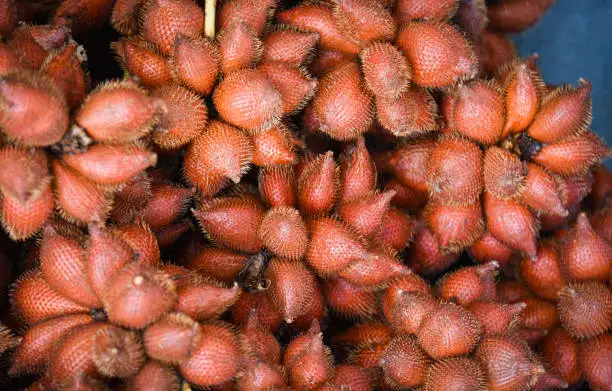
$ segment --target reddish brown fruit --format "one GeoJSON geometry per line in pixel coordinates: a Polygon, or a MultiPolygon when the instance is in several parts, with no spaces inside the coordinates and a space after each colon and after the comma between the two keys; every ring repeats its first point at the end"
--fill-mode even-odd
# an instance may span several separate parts
{"type": "Polygon", "coordinates": [[[535,117],[533,122],[527,131],[529,135],[539,141],[545,143],[550,143],[563,138],[577,132],[585,130],[590,124],[591,120],[591,103],[590,98],[591,84],[581,79],[579,88],[572,88],[567,86],[561,87],[550,93],[543,100],[541,109],[535,117]]]}
{"type": "Polygon", "coordinates": [[[449,86],[465,79],[473,77],[477,71],[476,57],[473,50],[468,42],[455,27],[445,23],[430,21],[423,21],[419,22],[412,22],[403,26],[400,30],[396,40],[397,44],[407,58],[412,67],[412,80],[423,87],[431,87],[435,88],[449,86]]]}
{"type": "Polygon", "coordinates": [[[116,324],[129,328],[143,328],[154,322],[173,307],[176,301],[176,294],[171,280],[163,273],[151,266],[135,264],[131,264],[123,268],[111,277],[106,285],[104,300],[105,310],[109,320],[116,324]]]}
{"type": "Polygon", "coordinates": [[[259,231],[259,235],[265,247],[279,257],[293,260],[297,260],[301,259],[306,251],[308,244],[308,233],[305,225],[298,211],[289,207],[281,206],[269,209],[262,221],[259,231]]]}
{"type": "Polygon", "coordinates": [[[80,326],[74,329],[57,342],[52,352],[52,359],[49,364],[47,371],[54,388],[61,388],[66,387],[70,389],[75,389],[69,385],[81,376],[90,377],[96,377],[99,373],[93,359],[95,346],[93,342],[96,335],[114,327],[111,324],[102,322],[94,322],[96,323],[80,326]]]}
{"type": "MultiPolygon", "coordinates": [[[[62,2],[53,14],[51,21],[51,25],[61,26],[72,33],[77,36],[94,31],[102,27],[108,19],[113,3],[105,0],[90,1],[74,0],[72,1],[62,2]]],[[[88,383],[87,379],[81,379],[84,384],[88,383]]],[[[92,387],[96,387],[94,384],[92,387]]]]}
{"type": "Polygon", "coordinates": [[[115,81],[104,83],[89,94],[76,116],[76,122],[85,129],[87,133],[97,140],[113,142],[122,142],[135,140],[148,132],[155,123],[155,113],[156,109],[153,101],[146,95],[144,91],[132,82],[128,81],[119,82],[115,81]]]}
{"type": "Polygon", "coordinates": [[[380,301],[380,305],[382,313],[389,322],[393,323],[393,313],[395,306],[396,300],[401,297],[402,294],[412,292],[418,292],[429,295],[431,294],[431,289],[428,283],[421,277],[417,274],[412,273],[407,275],[406,275],[395,281],[386,289],[382,293],[380,301]]]}
{"type": "Polygon", "coordinates": [[[113,206],[110,217],[112,221],[123,224],[129,224],[138,218],[135,216],[144,208],[152,197],[151,186],[151,178],[145,171],[138,174],[122,187],[120,191],[115,192],[115,196],[113,206]]]}
{"type": "Polygon", "coordinates": [[[350,319],[365,318],[365,319],[373,317],[378,311],[377,297],[376,292],[359,287],[349,283],[345,280],[341,278],[324,279],[323,289],[327,303],[334,312],[342,316],[350,319]]]}
{"type": "Polygon", "coordinates": [[[462,307],[452,304],[441,304],[437,310],[428,314],[423,320],[417,335],[420,346],[433,358],[438,359],[469,354],[476,346],[482,333],[482,327],[474,315],[462,307]]]}
{"type": "Polygon", "coordinates": [[[495,83],[484,81],[477,81],[472,83],[460,85],[455,93],[455,99],[452,112],[449,123],[450,128],[458,132],[463,135],[485,144],[494,144],[500,139],[503,130],[506,117],[506,113],[503,94],[499,87],[495,83]]]}
{"type": "Polygon", "coordinates": [[[458,305],[466,306],[477,300],[490,300],[495,298],[487,297],[489,289],[489,285],[494,282],[495,272],[499,266],[497,262],[493,261],[486,264],[472,267],[467,267],[445,275],[437,284],[437,289],[439,297],[445,300],[456,302],[458,305]]]}
{"type": "Polygon", "coordinates": [[[213,101],[218,112],[225,120],[234,125],[255,132],[266,130],[278,123],[283,110],[282,96],[263,72],[257,70],[247,69],[231,73],[219,83],[213,94],[213,101]]]}
{"type": "Polygon", "coordinates": [[[168,184],[159,184],[152,187],[153,196],[142,212],[142,219],[151,229],[158,229],[169,225],[173,222],[184,212],[187,205],[191,200],[193,189],[183,188],[168,184]]]}
{"type": "Polygon", "coordinates": [[[287,347],[284,354],[283,363],[284,367],[289,370],[289,383],[292,388],[308,390],[313,389],[321,385],[331,378],[333,371],[330,351],[323,343],[323,335],[317,322],[314,322],[307,333],[303,334],[292,341],[287,347]]]}
{"type": "Polygon", "coordinates": [[[259,191],[265,202],[272,207],[283,206],[295,206],[297,201],[297,194],[294,166],[273,166],[260,169],[258,181],[259,191]]]}
{"type": "Polygon", "coordinates": [[[248,356],[244,361],[235,384],[235,389],[238,391],[255,391],[271,389],[286,389],[286,382],[284,373],[280,367],[248,356]]]}
{"type": "Polygon", "coordinates": [[[256,134],[252,136],[253,150],[253,164],[261,167],[270,166],[292,164],[297,160],[297,156],[294,150],[294,145],[292,141],[292,136],[286,126],[279,124],[266,131],[256,134]]]}
{"type": "Polygon", "coordinates": [[[19,61],[17,55],[10,47],[3,43],[0,43],[0,76],[8,74],[12,71],[19,66],[19,61]]]}
{"type": "Polygon", "coordinates": [[[298,316],[304,314],[313,298],[313,292],[318,289],[314,275],[300,263],[273,259],[268,266],[266,274],[270,281],[270,295],[276,306],[284,316],[284,320],[288,323],[292,323],[298,316]]]}
{"type": "Polygon", "coordinates": [[[158,321],[146,328],[142,336],[144,348],[149,357],[162,362],[172,364],[179,364],[187,359],[195,347],[198,345],[200,337],[200,325],[192,319],[185,315],[180,313],[171,313],[166,315],[158,321]]]}
{"type": "Polygon", "coordinates": [[[119,238],[130,246],[138,257],[138,261],[141,263],[154,266],[158,265],[160,261],[160,250],[155,236],[147,224],[133,224],[119,227],[113,231],[119,236],[119,238]]]}
{"type": "Polygon", "coordinates": [[[487,230],[470,248],[470,254],[480,263],[486,263],[492,261],[497,261],[502,269],[506,266],[508,266],[512,258],[513,250],[498,240],[487,230]]]}
{"type": "Polygon", "coordinates": [[[424,205],[427,200],[428,196],[427,192],[421,192],[413,189],[405,185],[396,178],[391,178],[390,182],[387,182],[384,188],[386,190],[394,190],[396,193],[392,200],[392,205],[401,209],[416,210],[424,205]]]}
{"type": "Polygon", "coordinates": [[[98,371],[105,376],[124,378],[135,375],[144,363],[146,358],[142,343],[138,334],[114,326],[97,331],[92,340],[93,347],[93,361],[98,371]]]}
{"type": "Polygon", "coordinates": [[[498,199],[486,193],[484,194],[484,210],[487,220],[489,230],[496,238],[513,249],[521,251],[532,257],[536,256],[537,251],[536,246],[537,223],[534,217],[528,209],[517,202],[509,200],[507,201],[498,199]]]}
{"type": "Polygon", "coordinates": [[[301,65],[309,60],[319,37],[317,33],[305,32],[286,26],[276,27],[263,38],[263,48],[262,62],[277,61],[296,66],[301,65]]]}
{"type": "Polygon", "coordinates": [[[203,280],[201,281],[196,280],[190,283],[185,283],[177,288],[177,298],[176,311],[186,315],[197,321],[213,320],[219,318],[228,308],[232,306],[240,295],[241,290],[236,282],[230,289],[213,281],[203,280]]]}
{"type": "Polygon", "coordinates": [[[110,19],[111,24],[120,34],[127,35],[133,35],[137,33],[138,29],[138,13],[143,2],[142,0],[119,0],[114,3],[110,19]]]}
{"type": "Polygon", "coordinates": [[[49,173],[47,156],[41,149],[29,148],[28,149],[11,146],[6,146],[0,149],[0,165],[4,168],[0,173],[0,191],[9,196],[24,202],[36,195],[37,191],[42,187],[49,173]]]}
{"type": "Polygon", "coordinates": [[[45,180],[41,186],[36,195],[23,202],[9,195],[5,195],[0,198],[1,205],[0,212],[2,226],[8,234],[11,239],[21,241],[29,238],[35,234],[42,228],[44,224],[51,216],[55,205],[50,180],[45,180]]]}
{"type": "Polygon", "coordinates": [[[485,372],[479,363],[475,359],[463,358],[456,358],[448,359],[436,362],[429,367],[425,375],[424,382],[424,388],[429,391],[464,390],[482,391],[487,390],[487,377],[485,372]]]}
{"type": "Polygon", "coordinates": [[[458,0],[437,0],[433,1],[413,0],[398,0],[395,6],[395,18],[398,23],[408,23],[415,19],[429,19],[446,20],[451,18],[456,12],[458,5],[458,0]]]}
{"type": "Polygon", "coordinates": [[[595,214],[590,217],[590,222],[593,228],[600,236],[604,238],[610,242],[612,242],[612,208],[608,207],[601,210],[595,214]]]}
{"type": "Polygon", "coordinates": [[[218,244],[236,250],[251,253],[256,253],[261,249],[262,245],[261,241],[258,235],[258,231],[264,216],[264,209],[262,204],[252,197],[219,197],[203,203],[197,210],[193,210],[194,215],[197,219],[206,235],[213,241],[218,244]]]}
{"type": "Polygon", "coordinates": [[[395,251],[375,242],[370,249],[371,255],[370,259],[364,260],[358,260],[352,263],[345,269],[338,274],[350,283],[367,288],[376,289],[387,285],[396,279],[411,272],[399,259],[395,251]]]}
{"type": "Polygon", "coordinates": [[[153,141],[163,149],[176,149],[186,145],[203,132],[207,125],[208,115],[207,109],[204,101],[196,93],[192,92],[185,88],[177,85],[173,85],[153,90],[152,97],[159,99],[165,104],[165,110],[153,134],[153,141]]]}
{"type": "Polygon", "coordinates": [[[418,139],[416,140],[407,142],[389,156],[387,163],[390,171],[404,184],[420,192],[427,192],[428,190],[426,171],[422,168],[426,166],[435,145],[435,141],[428,139],[418,139]]]}
{"type": "Polygon", "coordinates": [[[309,265],[321,276],[328,276],[336,274],[347,267],[350,263],[360,260],[368,260],[372,257],[357,236],[338,220],[331,218],[322,218],[312,222],[310,226],[310,234],[311,240],[310,245],[306,254],[306,259],[309,265]]]}
{"type": "Polygon", "coordinates": [[[119,41],[111,43],[111,48],[116,52],[118,60],[124,70],[137,77],[142,85],[149,88],[156,88],[170,84],[173,78],[171,69],[166,58],[161,55],[155,47],[150,43],[141,38],[135,37],[131,38],[123,38],[119,41]]]}
{"type": "Polygon", "coordinates": [[[70,300],[53,290],[44,279],[42,273],[38,271],[26,272],[16,283],[12,295],[13,304],[21,320],[30,325],[62,315],[86,313],[89,309],[70,300]]]}
{"type": "Polygon", "coordinates": [[[69,220],[76,220],[80,222],[103,222],[108,214],[111,206],[111,196],[106,192],[98,187],[95,183],[80,175],[57,160],[53,160],[52,165],[56,183],[56,191],[57,203],[62,215],[69,220]]]}
{"type": "Polygon", "coordinates": [[[339,196],[341,201],[345,202],[371,194],[375,190],[377,175],[376,168],[367,149],[363,138],[358,138],[354,145],[349,146],[339,158],[340,172],[340,183],[339,196]]]}
{"type": "Polygon", "coordinates": [[[503,34],[490,31],[485,29],[480,32],[483,48],[482,66],[485,72],[489,74],[492,74],[505,64],[511,61],[517,57],[518,53],[513,41],[503,34]]]}
{"type": "Polygon", "coordinates": [[[520,32],[525,30],[536,24],[548,9],[555,4],[555,0],[539,0],[535,1],[515,0],[491,5],[487,9],[487,14],[490,22],[490,26],[494,29],[509,32],[520,32]]]}
{"type": "Polygon", "coordinates": [[[178,79],[185,85],[202,95],[210,95],[216,82],[219,69],[220,54],[216,46],[210,41],[200,38],[190,39],[180,35],[176,40],[171,62],[175,70],[178,79]]]}
{"type": "Polygon", "coordinates": [[[265,62],[257,68],[266,75],[281,95],[283,110],[283,115],[288,115],[295,114],[303,108],[313,96],[318,82],[310,76],[306,71],[301,68],[279,62],[265,62]]]}
{"type": "Polygon", "coordinates": [[[562,241],[560,252],[560,262],[561,268],[565,276],[570,280],[601,280],[606,281],[609,277],[612,267],[612,244],[595,232],[590,224],[586,215],[582,212],[578,217],[575,225],[572,230],[562,241]]]}
{"type": "Polygon", "coordinates": [[[475,143],[459,138],[442,138],[432,150],[426,170],[426,174],[430,196],[442,203],[462,205],[474,203],[478,198],[483,188],[482,167],[482,152],[475,143]]]}
{"type": "Polygon", "coordinates": [[[254,31],[257,36],[262,35],[269,21],[270,16],[272,15],[277,5],[277,0],[260,0],[250,1],[239,0],[224,3],[217,11],[216,28],[220,30],[227,27],[234,22],[238,20],[242,20],[254,31]]]}
{"type": "Polygon", "coordinates": [[[409,84],[411,74],[409,65],[399,50],[389,43],[374,43],[360,53],[362,68],[366,85],[375,96],[392,99],[396,99],[402,92],[406,90],[409,84]]]}
{"type": "Polygon", "coordinates": [[[298,201],[301,211],[306,214],[315,216],[325,214],[332,209],[336,200],[339,186],[338,169],[334,159],[333,152],[331,151],[321,155],[319,155],[311,161],[305,163],[304,168],[299,176],[298,183],[298,201]]]}
{"type": "Polygon", "coordinates": [[[609,149],[605,145],[600,138],[590,131],[580,134],[572,135],[560,141],[543,146],[541,150],[532,158],[533,161],[544,166],[552,171],[561,175],[568,176],[584,174],[588,169],[596,164],[603,157],[610,153],[609,149]]]}
{"type": "Polygon", "coordinates": [[[88,243],[86,252],[87,260],[87,271],[89,282],[93,290],[100,299],[103,299],[106,285],[111,277],[119,270],[134,259],[134,251],[122,240],[117,236],[101,228],[94,224],[90,224],[89,229],[90,238],[88,243]]]}
{"type": "Polygon", "coordinates": [[[394,207],[390,207],[383,217],[380,228],[375,235],[375,237],[388,246],[397,251],[402,251],[408,246],[413,237],[416,230],[416,221],[412,219],[409,215],[394,207]]]}
{"type": "Polygon", "coordinates": [[[468,308],[471,313],[478,319],[483,328],[483,335],[501,335],[506,333],[517,325],[520,312],[525,308],[525,304],[521,302],[510,304],[505,304],[489,301],[475,301],[468,308]]]}
{"type": "Polygon", "coordinates": [[[213,121],[209,125],[205,132],[190,145],[185,156],[185,175],[190,182],[194,184],[207,195],[212,195],[221,189],[229,181],[237,183],[247,170],[253,156],[253,147],[246,134],[230,125],[221,122],[213,121]]]}
{"type": "Polygon", "coordinates": [[[227,283],[231,283],[242,268],[247,260],[247,256],[233,251],[214,247],[206,247],[199,250],[196,255],[188,260],[188,267],[194,270],[199,271],[204,275],[209,276],[215,279],[227,283]]]}
{"type": "Polygon", "coordinates": [[[43,75],[21,71],[0,77],[0,125],[7,136],[23,144],[33,146],[46,146],[59,141],[68,127],[68,109],[65,97],[52,81],[43,75]]]}
{"type": "Polygon", "coordinates": [[[81,314],[63,316],[36,324],[25,332],[21,341],[17,347],[13,357],[13,362],[9,374],[13,375],[30,374],[42,372],[50,359],[50,354],[55,343],[74,328],[83,325],[91,323],[94,321],[90,315],[81,314]]]}
{"type": "Polygon", "coordinates": [[[485,191],[489,192],[493,196],[500,199],[517,199],[523,192],[526,186],[526,177],[523,165],[519,158],[515,155],[504,149],[497,147],[490,147],[485,151],[483,164],[484,184],[485,191]]]}
{"type": "Polygon", "coordinates": [[[422,384],[424,379],[426,370],[430,364],[430,360],[424,351],[419,347],[415,338],[401,335],[394,338],[388,346],[381,358],[380,362],[385,378],[385,382],[395,387],[407,388],[408,387],[416,387],[422,384]]]}
{"type": "Polygon", "coordinates": [[[412,85],[396,99],[377,97],[376,104],[377,118],[381,125],[396,136],[401,137],[411,136],[436,130],[438,129],[437,114],[438,109],[435,101],[428,91],[417,86],[412,85]]]}
{"type": "Polygon", "coordinates": [[[90,146],[86,152],[70,155],[64,155],[62,159],[66,164],[76,170],[87,178],[99,184],[106,185],[118,185],[127,182],[141,171],[156,164],[157,156],[153,153],[138,145],[115,145],[98,144],[90,146]]]}
{"type": "Polygon", "coordinates": [[[335,337],[335,340],[344,346],[350,347],[377,344],[385,344],[390,342],[393,337],[393,331],[385,323],[379,323],[367,322],[365,323],[360,323],[356,324],[347,330],[335,337]]]}
{"type": "Polygon", "coordinates": [[[5,36],[9,36],[15,28],[17,24],[17,10],[16,5],[14,0],[2,0],[2,6],[3,10],[0,16],[0,35],[5,36]]]}
{"type": "Polygon", "coordinates": [[[341,219],[355,230],[361,236],[368,237],[379,231],[383,218],[389,208],[389,204],[396,192],[392,190],[381,193],[369,195],[364,197],[355,199],[346,203],[341,204],[338,208],[337,213],[341,219]]]}
{"type": "Polygon", "coordinates": [[[325,4],[304,4],[284,11],[278,12],[276,16],[277,21],[281,23],[293,25],[306,31],[313,31],[319,33],[319,46],[324,49],[354,54],[356,54],[360,51],[360,47],[352,40],[346,37],[342,30],[337,25],[331,7],[325,4]]]}
{"type": "Polygon", "coordinates": [[[526,305],[525,309],[521,312],[519,317],[522,326],[531,329],[537,329],[550,330],[559,323],[559,318],[557,308],[553,302],[536,297],[527,297],[520,300],[526,305]]]}
{"type": "Polygon", "coordinates": [[[395,35],[396,27],[392,16],[388,10],[379,2],[375,2],[364,0],[334,0],[332,4],[333,15],[337,24],[346,34],[349,39],[353,40],[362,46],[364,46],[371,42],[391,40],[395,35]]]}
{"type": "MultiPolygon", "coordinates": [[[[14,53],[18,58],[20,63],[27,68],[34,69],[38,69],[42,64],[48,55],[47,51],[56,47],[44,47],[35,37],[31,27],[26,25],[17,27],[13,32],[9,41],[7,41],[7,45],[12,49],[14,53]]],[[[66,40],[66,33],[64,33],[63,39],[66,40]]]]}
{"type": "Polygon", "coordinates": [[[544,169],[537,165],[528,162],[527,167],[527,175],[525,179],[525,187],[522,196],[522,201],[528,206],[536,210],[549,215],[567,216],[568,212],[565,208],[561,196],[564,189],[559,178],[549,173],[544,169]]]}
{"type": "Polygon", "coordinates": [[[559,265],[559,257],[557,252],[553,245],[544,242],[539,245],[536,257],[531,258],[527,257],[523,257],[519,264],[519,273],[524,283],[535,293],[541,297],[550,300],[557,301],[558,297],[557,292],[563,288],[566,282],[561,272],[559,265]]]}
{"type": "Polygon", "coordinates": [[[579,346],[576,340],[560,327],[550,331],[543,341],[541,346],[543,355],[546,360],[556,372],[560,374],[563,379],[570,385],[572,385],[580,381],[582,374],[578,362],[578,356],[579,346]]]}
{"type": "Polygon", "coordinates": [[[534,362],[533,353],[527,345],[521,340],[517,340],[510,336],[487,336],[481,341],[475,353],[475,357],[485,370],[487,374],[488,384],[489,391],[506,391],[519,389],[528,387],[536,383],[537,378],[544,370],[541,366],[534,362]]]}
{"type": "Polygon", "coordinates": [[[84,250],[80,245],[77,240],[60,235],[52,226],[49,225],[44,228],[43,238],[40,249],[40,264],[42,274],[46,281],[53,289],[67,298],[86,307],[97,308],[101,307],[101,303],[90,286],[87,276],[84,250]]]}
{"type": "Polygon", "coordinates": [[[572,335],[579,338],[587,338],[596,336],[605,332],[612,326],[612,293],[609,288],[602,282],[594,282],[572,283],[559,291],[558,311],[562,326],[572,335]]]}
{"type": "Polygon", "coordinates": [[[609,391],[612,384],[612,373],[610,365],[612,361],[612,334],[608,333],[598,337],[581,343],[579,354],[579,364],[585,377],[591,386],[603,390],[609,391]]]}
{"type": "Polygon", "coordinates": [[[317,92],[312,101],[313,114],[319,124],[318,129],[333,138],[342,141],[355,139],[369,128],[373,120],[372,103],[372,98],[363,85],[359,67],[356,63],[352,62],[334,69],[321,78],[317,92]]]}
{"type": "Polygon", "coordinates": [[[242,349],[245,349],[248,354],[253,354],[259,359],[272,364],[279,364],[281,357],[281,347],[275,336],[265,326],[261,325],[255,311],[252,311],[252,315],[250,315],[239,336],[240,343],[242,349]]]}
{"type": "Polygon", "coordinates": [[[155,360],[148,360],[141,368],[137,374],[125,382],[130,390],[139,391],[179,391],[180,387],[180,382],[175,372],[170,368],[163,365],[155,360]]]}
{"type": "Polygon", "coordinates": [[[69,107],[74,108],[78,106],[86,96],[86,90],[88,87],[88,80],[82,68],[83,56],[83,48],[73,41],[69,41],[63,48],[49,54],[49,55],[41,67],[41,71],[53,79],[55,83],[65,95],[69,107]]]}
{"type": "Polygon", "coordinates": [[[409,267],[414,271],[426,275],[430,275],[438,273],[446,269],[458,259],[460,253],[452,252],[445,252],[441,249],[438,237],[428,228],[424,226],[417,233],[409,250],[409,267]]]}
{"type": "Polygon", "coordinates": [[[505,87],[506,93],[505,100],[507,111],[507,119],[504,128],[503,135],[520,132],[528,127],[532,122],[540,106],[540,93],[542,82],[537,73],[529,69],[526,63],[521,62],[515,68],[506,78],[505,87]]]}
{"type": "Polygon", "coordinates": [[[181,373],[187,381],[201,387],[206,387],[220,385],[230,380],[238,371],[240,360],[240,353],[237,341],[233,331],[230,326],[222,323],[201,325],[201,336],[199,344],[192,353],[187,361],[181,364],[179,368],[181,373]]]}
{"type": "Polygon", "coordinates": [[[324,75],[335,68],[351,62],[355,59],[355,55],[344,52],[320,49],[308,68],[312,75],[319,76],[319,77],[324,75]]]}
{"type": "Polygon", "coordinates": [[[237,21],[218,33],[217,40],[219,45],[220,69],[225,75],[235,71],[251,68],[258,62],[262,52],[262,43],[255,33],[242,21],[237,21]]]}
{"type": "Polygon", "coordinates": [[[347,364],[343,364],[341,365],[337,365],[334,369],[334,376],[331,381],[331,383],[342,388],[345,387],[353,391],[367,391],[371,390],[371,381],[364,370],[358,366],[347,364]]]}
{"type": "Polygon", "coordinates": [[[481,205],[479,202],[465,206],[461,206],[445,205],[432,202],[427,205],[424,213],[427,224],[438,237],[441,249],[445,251],[459,251],[471,245],[481,236],[485,229],[481,205]]]}
{"type": "Polygon", "coordinates": [[[238,325],[245,325],[251,317],[255,316],[263,327],[269,328],[271,332],[277,332],[283,320],[283,315],[276,308],[272,300],[267,292],[259,292],[251,293],[243,292],[232,309],[232,323],[238,325]]]}
{"type": "Polygon", "coordinates": [[[176,38],[180,35],[188,37],[196,37],[204,30],[204,14],[201,8],[196,4],[189,0],[153,0],[144,4],[140,14],[140,24],[142,36],[148,41],[156,45],[164,55],[171,55],[176,38]]]}
{"type": "Polygon", "coordinates": [[[396,294],[395,300],[389,321],[395,333],[402,334],[409,334],[416,335],[421,325],[428,314],[438,309],[439,301],[428,293],[404,291],[398,290],[396,294]]]}

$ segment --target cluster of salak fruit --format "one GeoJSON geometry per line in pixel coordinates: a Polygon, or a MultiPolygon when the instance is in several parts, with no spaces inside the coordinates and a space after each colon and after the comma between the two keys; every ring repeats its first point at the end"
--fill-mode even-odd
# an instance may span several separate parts
{"type": "Polygon", "coordinates": [[[520,60],[505,34],[522,31],[536,23],[554,0],[336,0],[290,4],[274,0],[205,0],[205,10],[191,0],[75,0],[39,2],[0,0],[0,162],[0,217],[10,239],[26,242],[15,251],[0,251],[0,292],[4,304],[13,269],[21,270],[0,317],[0,354],[12,387],[33,390],[187,390],[192,387],[219,390],[455,390],[494,391],[553,390],[587,382],[593,389],[612,390],[612,175],[599,163],[610,151],[590,130],[590,83],[555,87],[543,83],[534,56],[520,60]],[[103,81],[90,91],[85,49],[74,41],[109,22],[121,36],[110,45],[126,75],[123,80],[103,81]],[[46,18],[50,24],[17,24],[46,18]],[[8,261],[15,252],[22,254],[18,263],[8,261]],[[467,267],[463,253],[477,263],[467,267]],[[461,267],[447,270],[461,258],[461,267]]]}

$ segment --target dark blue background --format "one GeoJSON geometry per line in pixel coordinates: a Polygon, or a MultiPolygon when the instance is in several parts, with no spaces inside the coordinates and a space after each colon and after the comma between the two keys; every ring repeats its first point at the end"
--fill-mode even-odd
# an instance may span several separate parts
{"type": "MultiPolygon", "coordinates": [[[[553,84],[570,83],[575,85],[578,79],[582,77],[592,82],[593,118],[592,129],[605,139],[609,146],[612,140],[612,0],[559,0],[556,4],[534,28],[514,37],[521,56],[525,56],[535,52],[540,54],[539,62],[545,81],[553,84]]],[[[606,165],[611,165],[609,160],[606,165]]]]}

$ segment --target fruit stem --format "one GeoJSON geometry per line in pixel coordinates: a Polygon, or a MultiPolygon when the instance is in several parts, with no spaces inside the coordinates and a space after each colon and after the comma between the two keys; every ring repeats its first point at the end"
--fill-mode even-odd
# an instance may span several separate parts
{"type": "Polygon", "coordinates": [[[215,26],[216,4],[217,0],[205,0],[205,33],[210,39],[214,39],[215,35],[215,26]]]}

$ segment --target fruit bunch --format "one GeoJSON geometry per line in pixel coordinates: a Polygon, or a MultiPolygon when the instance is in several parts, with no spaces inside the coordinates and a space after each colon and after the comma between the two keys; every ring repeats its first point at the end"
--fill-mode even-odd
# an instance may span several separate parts
{"type": "Polygon", "coordinates": [[[232,183],[238,183],[251,164],[262,166],[290,164],[296,161],[295,146],[297,140],[286,121],[280,120],[299,111],[313,95],[316,83],[304,67],[319,36],[285,26],[270,27],[269,21],[275,6],[275,1],[237,1],[224,3],[217,12],[216,24],[218,33],[209,38],[202,35],[211,27],[205,25],[203,10],[190,0],[174,1],[148,1],[138,8],[124,8],[121,2],[115,4],[113,24],[118,31],[129,36],[112,44],[125,71],[138,78],[143,85],[152,90],[151,95],[166,103],[166,111],[151,138],[160,150],[175,152],[186,147],[184,177],[204,195],[211,196],[232,183]],[[218,118],[209,122],[206,97],[211,97],[218,118]],[[141,21],[139,29],[135,24],[136,17],[141,21]]]}
{"type": "Polygon", "coordinates": [[[377,321],[359,324],[338,335],[335,342],[341,346],[348,346],[350,363],[364,368],[378,389],[401,389],[422,387],[427,390],[470,389],[506,390],[563,388],[568,385],[556,374],[547,372],[543,362],[526,343],[535,335],[528,327],[543,311],[525,302],[510,303],[498,290],[495,280],[496,262],[464,268],[447,274],[440,279],[434,288],[416,275],[406,276],[392,283],[380,296],[381,318],[377,321]]]}
{"type": "MultiPolygon", "coordinates": [[[[610,242],[610,225],[592,225],[585,214],[581,212],[571,229],[558,231],[554,238],[539,243],[536,256],[532,258],[526,257],[522,258],[517,267],[519,279],[529,288],[529,302],[539,302],[540,308],[548,308],[544,328],[549,332],[540,345],[543,356],[553,369],[559,373],[568,384],[574,384],[585,378],[594,389],[608,389],[612,379],[608,364],[612,355],[612,336],[610,332],[612,325],[612,242],[610,242]]],[[[605,209],[591,217],[594,221],[610,219],[610,211],[605,209]]]]}
{"type": "Polygon", "coordinates": [[[228,287],[178,266],[160,264],[156,238],[146,229],[134,230],[106,229],[91,223],[87,234],[74,227],[46,225],[40,248],[40,268],[26,272],[16,283],[12,293],[13,304],[20,320],[28,326],[14,355],[10,374],[42,374],[39,387],[57,389],[76,389],[87,385],[102,390],[102,382],[111,378],[128,379],[131,389],[153,386],[161,390],[178,389],[179,381],[171,366],[177,366],[184,379],[198,386],[214,386],[230,380],[236,373],[240,360],[238,343],[231,326],[216,321],[241,293],[237,286],[228,287]],[[225,365],[210,366],[210,355],[217,360],[224,356],[225,365]],[[152,384],[147,384],[151,375],[158,379],[152,384]],[[140,236],[135,246],[131,244],[136,236],[140,236]]]}
{"type": "Polygon", "coordinates": [[[321,320],[325,314],[325,302],[335,312],[348,317],[369,317],[376,313],[376,292],[396,278],[410,272],[397,257],[397,252],[407,247],[415,224],[408,214],[389,205],[395,191],[378,192],[376,186],[376,169],[362,138],[347,146],[336,162],[332,151],[322,154],[307,156],[297,165],[261,168],[258,177],[258,191],[246,189],[232,194],[200,199],[193,213],[204,233],[213,244],[198,251],[188,262],[188,266],[223,281],[230,281],[238,275],[244,279],[243,286],[252,293],[241,296],[233,315],[236,321],[243,321],[251,308],[264,306],[277,315],[260,316],[260,320],[270,319],[269,327],[276,331],[282,320],[308,329],[313,319],[321,320]],[[322,290],[317,277],[322,278],[322,290]]]}
{"type": "Polygon", "coordinates": [[[561,86],[551,90],[543,84],[532,59],[513,61],[500,69],[495,79],[468,81],[444,92],[441,105],[446,126],[436,138],[411,140],[380,159],[382,167],[393,174],[407,195],[404,203],[415,208],[427,199],[422,215],[430,231],[436,235],[441,249],[450,253],[470,248],[477,258],[485,258],[493,254],[495,259],[504,263],[509,261],[513,250],[535,257],[541,219],[545,231],[557,229],[577,213],[592,184],[592,172],[601,158],[609,154],[609,150],[601,140],[588,129],[591,117],[590,84],[582,80],[578,87],[561,86]],[[417,164],[426,169],[420,172],[412,170],[417,164]]]}
{"type": "Polygon", "coordinates": [[[105,82],[89,92],[86,72],[83,66],[85,59],[83,50],[62,27],[47,25],[34,26],[22,25],[13,32],[6,45],[0,44],[5,63],[0,71],[0,123],[3,139],[0,149],[0,163],[3,169],[0,175],[1,209],[2,225],[14,240],[23,240],[35,235],[56,212],[66,220],[81,224],[105,221],[111,206],[114,192],[144,169],[156,163],[156,156],[140,139],[156,124],[159,105],[136,84],[129,80],[105,82]]]}

